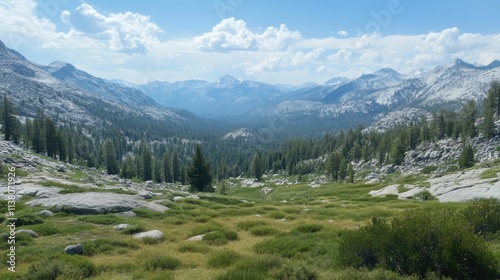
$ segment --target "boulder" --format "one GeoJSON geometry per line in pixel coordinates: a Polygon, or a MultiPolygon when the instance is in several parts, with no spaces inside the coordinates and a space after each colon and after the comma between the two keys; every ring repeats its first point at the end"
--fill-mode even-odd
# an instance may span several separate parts
{"type": "Polygon", "coordinates": [[[129,211],[135,208],[143,208],[159,212],[167,211],[170,208],[158,204],[147,202],[135,195],[120,194],[112,193],[104,193],[86,192],[84,193],[72,193],[45,198],[36,198],[26,203],[29,205],[34,206],[39,205],[52,208],[59,210],[63,208],[75,214],[96,214],[129,211]]]}
{"type": "Polygon", "coordinates": [[[64,250],[65,253],[72,255],[78,254],[82,254],[83,252],[83,248],[81,244],[76,244],[78,245],[71,245],[67,246],[64,250]]]}
{"type": "Polygon", "coordinates": [[[432,159],[436,159],[440,157],[441,157],[441,152],[439,151],[432,151],[431,153],[430,151],[429,158],[432,159]]]}
{"type": "Polygon", "coordinates": [[[113,227],[115,230],[122,230],[130,227],[130,224],[119,224],[113,227]]]}
{"type": "Polygon", "coordinates": [[[56,168],[58,172],[66,172],[66,169],[64,165],[58,165],[57,168],[56,168]]]}
{"type": "Polygon", "coordinates": [[[197,235],[189,238],[186,240],[191,241],[199,241],[203,240],[203,238],[205,234],[200,234],[202,235],[197,235]]]}
{"type": "Polygon", "coordinates": [[[22,230],[17,230],[16,233],[25,233],[31,237],[33,238],[37,238],[40,236],[37,233],[32,230],[28,229],[20,229],[22,230]]]}
{"type": "Polygon", "coordinates": [[[42,210],[37,213],[37,214],[41,216],[45,216],[49,217],[54,215],[54,213],[52,211],[48,210],[42,210]]]}
{"type": "Polygon", "coordinates": [[[138,233],[134,235],[134,238],[138,239],[142,239],[147,237],[150,238],[158,239],[162,239],[164,235],[163,234],[160,230],[152,230],[150,231],[138,233]]]}
{"type": "Polygon", "coordinates": [[[145,199],[149,199],[155,196],[152,192],[148,191],[142,191],[137,194],[145,199]]]}

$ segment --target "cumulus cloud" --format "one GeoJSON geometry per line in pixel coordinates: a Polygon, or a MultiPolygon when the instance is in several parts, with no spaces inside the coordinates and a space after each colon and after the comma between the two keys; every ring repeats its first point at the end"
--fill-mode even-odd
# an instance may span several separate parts
{"type": "Polygon", "coordinates": [[[347,36],[348,35],[347,31],[343,30],[339,30],[337,34],[341,36],[347,36]]]}
{"type": "Polygon", "coordinates": [[[61,20],[72,28],[76,35],[107,41],[110,50],[115,51],[120,51],[128,53],[146,53],[149,45],[158,41],[156,34],[163,32],[158,26],[150,21],[150,17],[141,14],[129,12],[123,13],[112,13],[108,15],[104,15],[96,10],[90,5],[86,4],[81,4],[74,12],[64,11],[61,14],[61,20]]]}
{"type": "Polygon", "coordinates": [[[301,34],[297,31],[291,31],[282,23],[279,28],[269,27],[261,34],[251,32],[247,27],[245,21],[232,18],[223,19],[223,20],[212,28],[211,32],[208,32],[194,38],[194,42],[200,49],[208,51],[226,52],[240,50],[261,50],[268,51],[285,50],[292,44],[302,38],[301,34]]]}

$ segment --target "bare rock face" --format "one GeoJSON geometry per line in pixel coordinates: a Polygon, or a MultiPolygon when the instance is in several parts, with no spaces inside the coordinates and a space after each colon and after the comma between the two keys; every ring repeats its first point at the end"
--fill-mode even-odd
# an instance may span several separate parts
{"type": "Polygon", "coordinates": [[[32,200],[26,203],[31,206],[40,205],[46,207],[52,207],[58,210],[64,209],[76,214],[95,214],[119,212],[129,211],[135,208],[143,208],[159,212],[167,211],[170,208],[158,204],[147,202],[138,196],[132,195],[109,193],[103,193],[87,192],[85,193],[73,193],[32,200]]]}

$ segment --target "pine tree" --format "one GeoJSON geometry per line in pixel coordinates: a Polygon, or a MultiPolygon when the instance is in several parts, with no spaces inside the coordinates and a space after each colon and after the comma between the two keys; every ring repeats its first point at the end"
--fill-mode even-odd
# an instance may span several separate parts
{"type": "Polygon", "coordinates": [[[355,173],[353,165],[350,162],[347,167],[347,176],[349,183],[354,183],[354,179],[355,173]]]}
{"type": "Polygon", "coordinates": [[[115,153],[114,145],[111,139],[108,138],[104,143],[103,146],[105,160],[107,173],[110,174],[118,174],[119,170],[116,158],[115,153]]]}
{"type": "Polygon", "coordinates": [[[176,182],[180,181],[181,177],[181,168],[177,151],[175,148],[173,153],[171,161],[172,167],[172,173],[173,181],[176,182]]]}
{"type": "Polygon", "coordinates": [[[190,185],[190,190],[192,191],[213,192],[214,190],[211,184],[212,182],[212,177],[210,173],[210,168],[208,164],[205,160],[202,153],[200,145],[197,145],[193,158],[191,166],[189,168],[187,173],[190,185]]]}
{"type": "Polygon", "coordinates": [[[152,168],[153,168],[152,157],[151,152],[149,148],[146,144],[144,140],[143,140],[141,144],[141,168],[142,166],[141,179],[144,181],[152,180],[153,171],[152,168]]]}
{"type": "Polygon", "coordinates": [[[153,178],[156,183],[160,183],[162,182],[161,169],[161,161],[155,158],[154,162],[153,171],[153,178]]]}
{"type": "Polygon", "coordinates": [[[459,159],[459,167],[462,168],[468,168],[474,166],[474,151],[473,147],[469,144],[465,145],[464,145],[462,153],[459,159]]]}
{"type": "Polygon", "coordinates": [[[477,109],[474,101],[472,100],[471,100],[463,107],[461,115],[462,128],[466,137],[472,138],[476,136],[477,132],[475,127],[475,123],[477,116],[477,109]]]}
{"type": "Polygon", "coordinates": [[[257,180],[260,181],[262,177],[263,173],[262,168],[262,161],[261,156],[259,152],[256,152],[251,163],[250,168],[252,176],[256,177],[257,180]]]}
{"type": "Polygon", "coordinates": [[[170,157],[169,157],[167,152],[166,151],[163,153],[162,160],[163,166],[162,170],[162,174],[165,182],[169,183],[173,183],[174,182],[174,178],[172,166],[171,162],[172,162],[170,157]]]}
{"type": "Polygon", "coordinates": [[[13,140],[18,144],[19,134],[18,122],[15,116],[16,111],[12,103],[8,99],[6,94],[4,92],[3,98],[3,102],[1,110],[1,116],[2,131],[4,134],[4,140],[9,141],[13,140]]]}
{"type": "Polygon", "coordinates": [[[334,152],[329,156],[327,169],[333,181],[337,181],[338,179],[340,163],[341,159],[339,154],[334,152]]]}
{"type": "Polygon", "coordinates": [[[54,123],[50,117],[45,118],[45,132],[46,140],[45,140],[47,155],[49,157],[55,158],[56,156],[57,150],[59,145],[57,139],[57,133],[56,128],[54,123]]]}
{"type": "Polygon", "coordinates": [[[482,133],[488,138],[492,138],[495,134],[494,112],[495,110],[496,90],[500,91],[500,85],[497,81],[491,84],[491,85],[487,93],[487,97],[484,103],[483,115],[484,119],[481,128],[482,133]]]}
{"type": "Polygon", "coordinates": [[[120,177],[128,179],[131,179],[136,176],[134,160],[130,155],[127,155],[124,160],[120,174],[120,177]]]}

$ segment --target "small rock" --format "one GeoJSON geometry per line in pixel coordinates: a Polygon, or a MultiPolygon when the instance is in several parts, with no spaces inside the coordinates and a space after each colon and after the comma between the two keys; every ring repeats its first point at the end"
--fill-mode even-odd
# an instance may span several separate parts
{"type": "Polygon", "coordinates": [[[142,239],[147,237],[152,238],[160,239],[163,238],[164,235],[163,234],[160,230],[152,230],[150,231],[138,233],[134,235],[134,238],[138,239],[142,239]]]}
{"type": "Polygon", "coordinates": [[[181,196],[174,196],[172,199],[172,201],[176,202],[181,200],[185,198],[181,196]]]}
{"type": "Polygon", "coordinates": [[[37,233],[32,230],[28,229],[20,229],[22,230],[17,230],[16,233],[25,233],[31,237],[33,238],[37,238],[40,236],[37,233]]]}
{"type": "Polygon", "coordinates": [[[433,151],[429,154],[429,158],[432,159],[436,159],[440,157],[441,157],[441,152],[437,151],[433,151]]]}
{"type": "Polygon", "coordinates": [[[65,166],[63,165],[58,165],[57,167],[57,171],[60,172],[66,172],[65,166]]]}
{"type": "Polygon", "coordinates": [[[42,210],[37,213],[37,214],[43,216],[45,216],[49,217],[54,215],[54,213],[52,211],[48,210],[42,210]]]}
{"type": "Polygon", "coordinates": [[[185,198],[199,199],[200,199],[198,195],[192,194],[190,195],[189,195],[185,198]]]}
{"type": "Polygon", "coordinates": [[[83,252],[83,248],[81,244],[76,244],[78,245],[71,245],[67,246],[64,250],[65,253],[72,255],[78,254],[82,254],[83,252]]]}
{"type": "Polygon", "coordinates": [[[130,227],[130,224],[119,224],[113,227],[115,230],[122,230],[130,227]]]}
{"type": "Polygon", "coordinates": [[[194,236],[187,239],[189,241],[199,241],[203,240],[203,238],[205,234],[201,234],[201,235],[194,236]]]}

